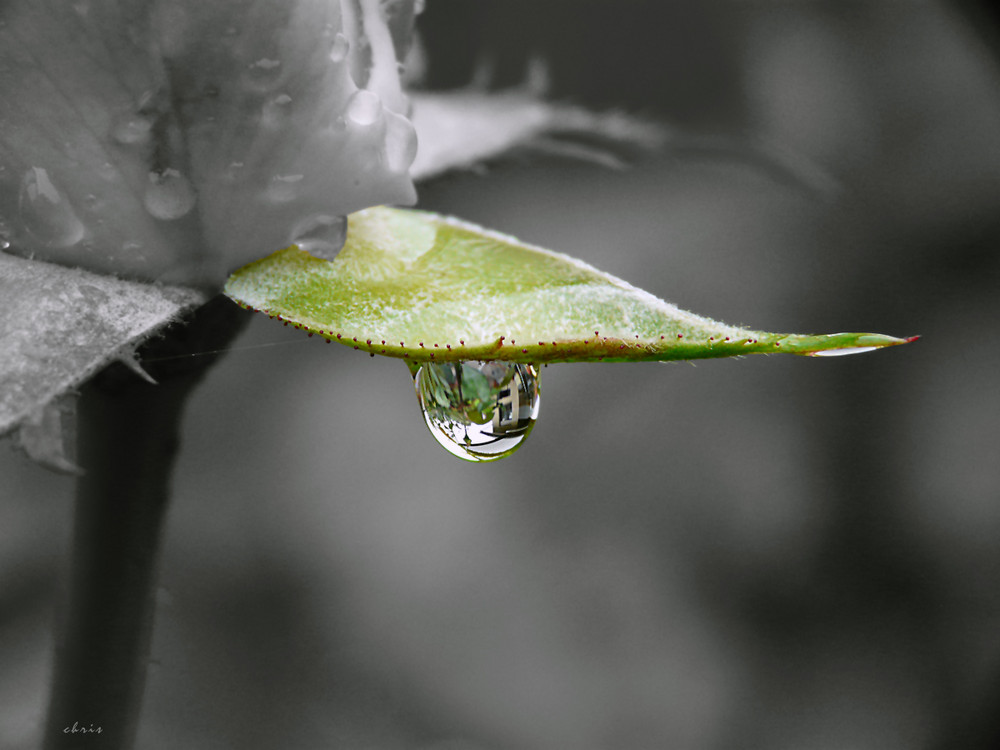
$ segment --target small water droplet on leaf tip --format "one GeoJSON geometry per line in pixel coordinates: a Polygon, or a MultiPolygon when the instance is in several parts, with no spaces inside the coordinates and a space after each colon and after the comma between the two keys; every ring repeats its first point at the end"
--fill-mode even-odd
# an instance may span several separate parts
{"type": "Polygon", "coordinates": [[[438,442],[453,455],[468,461],[479,462],[493,461],[509,455],[521,445],[534,426],[539,406],[539,376],[533,365],[500,361],[466,361],[446,363],[425,363],[416,368],[410,365],[417,395],[427,427],[438,442]]]}
{"type": "Polygon", "coordinates": [[[880,347],[872,346],[866,347],[850,347],[838,349],[826,350],[810,352],[807,356],[818,357],[828,357],[845,356],[875,351],[880,347]]]}

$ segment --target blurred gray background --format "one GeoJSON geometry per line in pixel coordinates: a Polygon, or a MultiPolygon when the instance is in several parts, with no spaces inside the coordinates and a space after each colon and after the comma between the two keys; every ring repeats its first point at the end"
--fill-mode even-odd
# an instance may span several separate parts
{"type": "MultiPolygon", "coordinates": [[[[543,370],[540,419],[524,449],[495,465],[469,465],[446,454],[426,432],[405,366],[308,339],[259,315],[191,401],[163,555],[155,637],[139,745],[143,749],[404,748],[463,750],[558,748],[802,749],[989,748],[1000,746],[1000,352],[991,340],[1000,315],[1000,74],[995,19],[973,2],[469,2],[430,0],[422,23],[431,86],[465,86],[478,60],[492,59],[495,87],[520,82],[532,54],[548,61],[554,98],[661,118],[673,131],[672,146],[619,171],[529,153],[421,186],[419,207],[450,213],[577,256],[699,314],[767,330],[809,332],[864,330],[923,337],[919,344],[869,355],[825,360],[766,356],[688,364],[556,365],[543,370]]],[[[33,748],[47,697],[56,595],[67,568],[73,485],[4,448],[0,455],[0,746],[33,748]]]]}

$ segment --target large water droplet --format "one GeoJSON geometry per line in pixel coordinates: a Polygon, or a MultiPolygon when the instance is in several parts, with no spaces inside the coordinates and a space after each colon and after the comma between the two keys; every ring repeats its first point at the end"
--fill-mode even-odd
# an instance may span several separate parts
{"type": "Polygon", "coordinates": [[[415,375],[415,387],[426,424],[434,437],[449,452],[463,459],[478,462],[493,461],[507,456],[519,447],[534,426],[539,406],[539,376],[532,365],[498,361],[466,361],[458,363],[423,363],[415,375]]]}
{"type": "Polygon", "coordinates": [[[196,195],[193,188],[187,178],[177,170],[168,168],[160,172],[149,172],[149,180],[144,197],[144,204],[147,210],[153,217],[163,220],[176,220],[188,214],[196,203],[196,195]]]}
{"type": "Polygon", "coordinates": [[[21,184],[19,199],[19,212],[21,221],[29,234],[46,246],[63,248],[75,245],[84,237],[85,229],[69,202],[55,186],[51,180],[46,169],[38,167],[31,167],[24,173],[21,184]]]}
{"type": "Polygon", "coordinates": [[[333,260],[344,245],[346,239],[347,217],[321,214],[311,216],[296,225],[292,232],[291,243],[314,256],[328,260],[333,260]]]}
{"type": "Polygon", "coordinates": [[[346,113],[347,118],[354,124],[363,126],[370,125],[376,121],[382,109],[380,97],[373,92],[361,88],[353,94],[347,104],[346,113]]]}

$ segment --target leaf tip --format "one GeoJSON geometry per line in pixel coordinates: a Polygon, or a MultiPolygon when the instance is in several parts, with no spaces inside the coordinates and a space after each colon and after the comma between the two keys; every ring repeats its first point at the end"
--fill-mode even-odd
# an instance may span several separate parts
{"type": "Polygon", "coordinates": [[[818,348],[811,346],[806,351],[800,351],[796,353],[814,357],[827,357],[840,356],[863,353],[914,342],[921,336],[901,338],[879,334],[830,334],[824,337],[806,337],[806,343],[815,344],[817,339],[823,340],[823,346],[818,348]]]}

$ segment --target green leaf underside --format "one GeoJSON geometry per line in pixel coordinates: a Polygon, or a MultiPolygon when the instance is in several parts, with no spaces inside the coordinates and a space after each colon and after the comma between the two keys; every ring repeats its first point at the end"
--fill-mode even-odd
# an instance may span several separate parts
{"type": "Polygon", "coordinates": [[[347,243],[333,261],[318,259],[294,246],[243,267],[230,277],[224,292],[238,303],[308,332],[367,352],[416,361],[503,360],[517,362],[663,361],[783,352],[806,355],[863,350],[907,343],[908,339],[868,333],[813,335],[777,334],[734,327],[689,313],[573,258],[519,242],[513,238],[452,218],[421,211],[374,207],[349,216],[347,243]]]}

